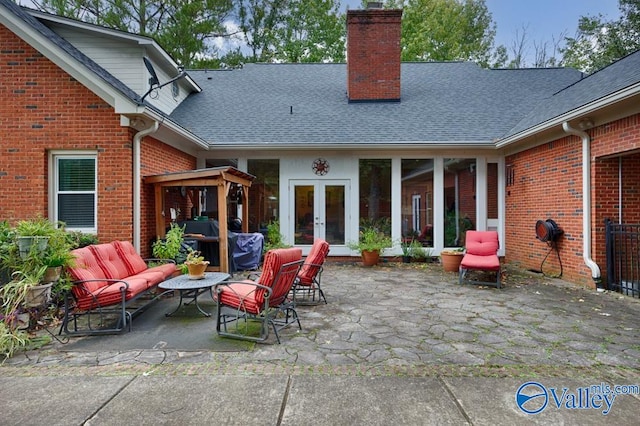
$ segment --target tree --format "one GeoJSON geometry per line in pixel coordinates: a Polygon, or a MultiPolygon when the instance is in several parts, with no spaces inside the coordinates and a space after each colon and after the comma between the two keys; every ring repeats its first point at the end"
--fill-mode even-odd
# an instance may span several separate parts
{"type": "Polygon", "coordinates": [[[400,8],[404,9],[402,25],[402,61],[420,61],[424,60],[439,61],[464,60],[474,61],[483,66],[488,66],[491,58],[491,51],[495,37],[496,27],[491,14],[488,10],[484,0],[387,0],[387,7],[400,8]]]}
{"type": "Polygon", "coordinates": [[[573,67],[588,73],[594,72],[635,51],[640,49],[640,0],[619,0],[619,8],[621,15],[618,20],[606,21],[602,15],[595,16],[582,16],[579,21],[578,30],[576,36],[571,38],[566,38],[566,47],[561,50],[565,66],[573,67]]]}
{"type": "Polygon", "coordinates": [[[273,59],[289,63],[306,62],[343,62],[345,58],[345,22],[344,15],[339,13],[340,4],[338,0],[292,0],[281,24],[275,29],[273,59]]]}
{"type": "Polygon", "coordinates": [[[197,56],[203,56],[211,53],[211,44],[207,44],[207,40],[224,32],[223,23],[233,8],[233,0],[78,0],[70,1],[58,0],[33,1],[37,8],[44,11],[107,27],[155,38],[170,55],[179,63],[188,67],[193,64],[197,56]]]}
{"type": "Polygon", "coordinates": [[[274,35],[276,28],[283,20],[283,12],[287,5],[289,0],[239,0],[238,11],[238,17],[239,25],[245,36],[248,47],[251,49],[253,62],[271,60],[273,51],[274,35]]]}

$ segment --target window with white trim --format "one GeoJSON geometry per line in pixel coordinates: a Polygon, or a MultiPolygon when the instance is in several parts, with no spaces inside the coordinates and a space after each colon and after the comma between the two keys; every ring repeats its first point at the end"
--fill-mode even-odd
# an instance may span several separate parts
{"type": "Polygon", "coordinates": [[[65,223],[68,230],[80,231],[88,233],[97,233],[97,156],[93,154],[58,154],[52,156],[53,176],[53,213],[55,221],[60,221],[65,223]]]}

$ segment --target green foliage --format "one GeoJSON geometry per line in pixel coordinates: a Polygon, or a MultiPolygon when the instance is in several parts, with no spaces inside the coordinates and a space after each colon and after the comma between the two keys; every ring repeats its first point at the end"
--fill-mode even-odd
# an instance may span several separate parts
{"type": "Polygon", "coordinates": [[[484,0],[388,0],[385,6],[403,9],[402,30],[402,61],[442,61],[465,60],[474,61],[483,66],[488,66],[496,32],[496,26],[484,0]]]}
{"type": "Polygon", "coordinates": [[[455,209],[447,212],[445,218],[445,247],[454,247],[464,245],[464,237],[467,230],[473,229],[473,224],[467,216],[456,215],[455,209]],[[456,220],[457,219],[458,224],[456,227],[456,220]]]}
{"type": "Polygon", "coordinates": [[[184,263],[187,264],[191,264],[195,265],[197,264],[201,264],[205,262],[204,257],[202,256],[200,251],[194,250],[191,249],[188,253],[186,259],[184,263]]]}
{"type": "Polygon", "coordinates": [[[379,251],[381,255],[387,248],[391,247],[392,243],[392,239],[376,227],[366,227],[361,230],[359,234],[359,240],[356,242],[349,242],[347,246],[351,249],[362,253],[362,251],[379,251]]]}
{"type": "Polygon", "coordinates": [[[564,56],[564,65],[575,68],[588,73],[592,73],[633,52],[640,49],[640,0],[619,0],[619,7],[621,15],[617,20],[606,21],[602,15],[596,16],[582,16],[579,21],[577,36],[566,38],[566,45],[562,52],[564,56]]]}
{"type": "Polygon", "coordinates": [[[3,318],[3,321],[0,321],[0,356],[4,357],[0,361],[3,362],[14,354],[16,350],[25,347],[29,342],[29,336],[24,332],[16,329],[13,325],[15,322],[15,318],[3,318]]]}
{"type": "MultiPolygon", "coordinates": [[[[19,221],[13,229],[6,221],[0,222],[0,269],[2,273],[2,285],[0,289],[0,298],[2,302],[0,316],[0,354],[9,357],[18,349],[26,346],[30,340],[27,334],[17,329],[18,325],[17,315],[26,312],[25,303],[28,293],[33,287],[42,283],[45,273],[49,267],[65,267],[73,264],[74,259],[70,251],[74,243],[74,237],[66,232],[63,223],[55,224],[41,217],[19,221]],[[20,249],[19,239],[31,236],[38,238],[46,238],[47,243],[45,248],[40,247],[36,244],[32,244],[29,249],[20,249]]],[[[54,296],[71,287],[71,281],[64,271],[61,277],[52,288],[54,296]]],[[[31,315],[40,315],[40,309],[35,312],[31,311],[31,315]]]]}
{"type": "Polygon", "coordinates": [[[340,2],[336,0],[291,0],[288,5],[288,12],[284,14],[283,23],[276,28],[274,32],[272,57],[276,60],[288,63],[304,63],[345,62],[345,50],[346,28],[345,15],[339,13],[340,2]]]}
{"type": "Polygon", "coordinates": [[[267,226],[267,234],[265,239],[264,250],[265,253],[271,249],[284,248],[291,247],[284,243],[284,236],[280,233],[280,229],[279,220],[269,222],[267,226]]]}
{"type": "Polygon", "coordinates": [[[78,231],[67,231],[67,238],[72,249],[80,248],[95,244],[98,244],[98,239],[96,235],[92,234],[88,234],[78,231]]]}
{"type": "Polygon", "coordinates": [[[183,238],[186,225],[181,227],[178,225],[172,223],[169,230],[167,232],[164,239],[157,239],[152,245],[152,253],[155,258],[160,259],[167,259],[174,260],[178,263],[182,263],[184,259],[180,259],[183,238]]]}
{"type": "Polygon", "coordinates": [[[49,237],[56,233],[56,228],[54,224],[47,219],[40,217],[29,220],[20,220],[16,226],[15,230],[18,236],[42,236],[49,237]]]}

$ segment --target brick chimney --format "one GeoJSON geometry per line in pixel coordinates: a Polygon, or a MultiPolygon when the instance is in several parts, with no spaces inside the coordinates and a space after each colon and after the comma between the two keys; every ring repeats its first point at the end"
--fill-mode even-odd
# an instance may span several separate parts
{"type": "Polygon", "coordinates": [[[349,102],[369,102],[376,101],[399,102],[401,93],[400,74],[401,52],[400,42],[402,9],[381,9],[379,3],[369,3],[367,10],[347,10],[347,69],[348,75],[347,90],[349,102]]]}

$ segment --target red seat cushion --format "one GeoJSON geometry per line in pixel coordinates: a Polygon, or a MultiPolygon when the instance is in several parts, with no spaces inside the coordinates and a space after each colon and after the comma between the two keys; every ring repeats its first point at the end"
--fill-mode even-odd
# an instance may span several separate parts
{"type": "MultiPolygon", "coordinates": [[[[233,283],[220,288],[220,304],[251,313],[256,314],[260,313],[264,306],[265,300],[265,289],[259,288],[252,284],[256,283],[267,287],[271,287],[273,291],[270,300],[270,306],[277,306],[289,292],[295,278],[295,274],[277,274],[285,264],[301,260],[302,256],[301,249],[297,248],[289,248],[285,249],[275,249],[267,252],[263,265],[263,270],[257,281],[245,280],[243,282],[233,283]]],[[[298,268],[297,264],[287,267],[294,271],[298,268]]]]}
{"type": "Polygon", "coordinates": [[[460,267],[466,269],[472,269],[490,271],[496,271],[500,270],[500,261],[497,255],[499,244],[498,233],[495,231],[477,231],[471,230],[466,232],[465,239],[465,254],[461,262],[460,267]]]}
{"type": "Polygon", "coordinates": [[[499,248],[498,232],[494,231],[467,231],[465,237],[465,253],[467,253],[481,256],[486,255],[496,255],[499,248]]]}
{"type": "MultiPolygon", "coordinates": [[[[67,270],[74,281],[87,280],[96,280],[108,278],[103,270],[99,265],[92,250],[88,247],[72,250],[72,253],[74,257],[74,264],[72,267],[68,267],[67,270]]],[[[92,281],[84,284],[85,290],[93,292],[109,284],[105,281],[92,281]]],[[[73,290],[75,295],[77,296],[80,294],[76,294],[76,289],[74,286],[73,290]]]]}
{"type": "Polygon", "coordinates": [[[128,271],[128,275],[134,275],[143,271],[147,269],[148,266],[142,257],[138,253],[130,242],[126,241],[114,241],[112,244],[116,249],[118,253],[125,265],[128,271]]]}
{"type": "Polygon", "coordinates": [[[465,254],[461,262],[460,266],[465,269],[472,269],[490,271],[495,271],[500,270],[500,263],[499,259],[497,255],[485,256],[481,256],[470,254],[465,254]]]}
{"type": "Polygon", "coordinates": [[[247,284],[240,282],[232,283],[222,288],[220,295],[220,304],[233,307],[243,312],[247,312],[253,314],[259,314],[264,306],[264,290],[254,286],[255,282],[250,280],[243,280],[247,284]],[[260,295],[257,299],[258,291],[260,295]]]}
{"type": "Polygon", "coordinates": [[[111,244],[99,244],[90,246],[98,263],[103,270],[107,278],[116,279],[126,278],[130,275],[129,271],[125,263],[116,250],[115,246],[111,244]]]}
{"type": "Polygon", "coordinates": [[[329,243],[322,239],[316,239],[309,254],[306,258],[298,274],[299,284],[304,285],[311,285],[315,277],[319,270],[319,266],[323,265],[329,252],[329,243]]]}
{"type": "MultiPolygon", "coordinates": [[[[117,304],[122,303],[121,288],[126,284],[122,282],[115,282],[88,294],[84,293],[79,296],[76,295],[76,299],[77,307],[82,310],[89,310],[101,307],[106,307],[117,304]]],[[[129,279],[125,282],[128,287],[125,293],[125,300],[129,300],[147,289],[147,279],[138,277],[129,279]]]]}

